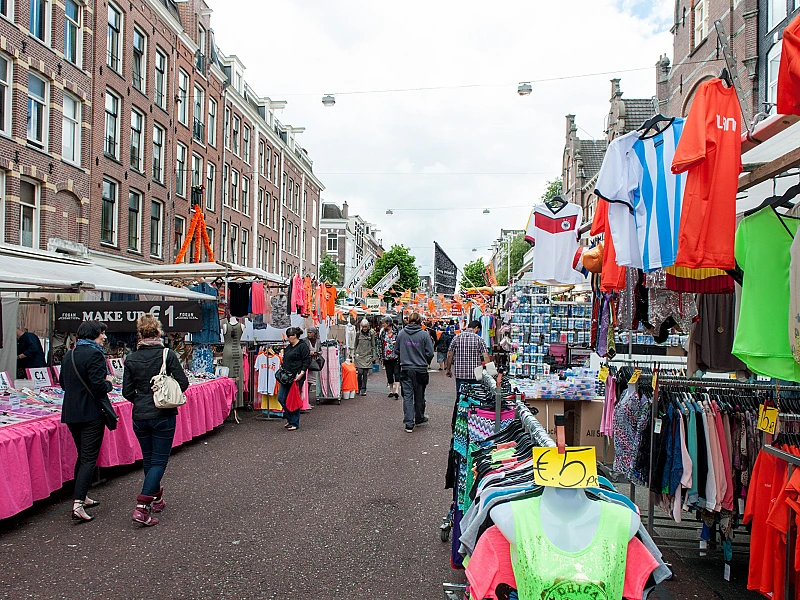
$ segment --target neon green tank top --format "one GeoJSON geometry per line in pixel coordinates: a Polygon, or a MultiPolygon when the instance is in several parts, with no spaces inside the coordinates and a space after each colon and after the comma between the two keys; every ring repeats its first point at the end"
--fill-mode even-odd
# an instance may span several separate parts
{"type": "Polygon", "coordinates": [[[622,600],[624,586],[627,548],[629,540],[632,514],[628,508],[601,501],[600,521],[594,539],[586,548],[578,552],[565,552],[553,545],[546,536],[541,526],[540,513],[540,497],[510,502],[514,518],[517,558],[513,564],[520,600],[622,600]]]}

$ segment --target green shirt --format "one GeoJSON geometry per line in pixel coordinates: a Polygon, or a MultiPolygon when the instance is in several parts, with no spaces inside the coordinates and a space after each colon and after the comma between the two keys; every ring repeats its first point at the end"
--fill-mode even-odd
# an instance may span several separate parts
{"type": "Polygon", "coordinates": [[[517,556],[513,566],[520,600],[621,600],[624,588],[627,549],[630,533],[632,513],[628,508],[601,501],[600,520],[594,538],[587,547],[578,552],[567,552],[558,548],[549,541],[542,528],[540,517],[540,496],[511,502],[514,520],[517,556]]]}
{"type": "Polygon", "coordinates": [[[790,217],[780,216],[772,207],[766,207],[742,220],[737,230],[735,242],[735,257],[744,274],[740,312],[732,353],[745,363],[749,369],[760,375],[792,381],[800,381],[800,367],[793,358],[788,336],[790,293],[789,275],[791,258],[790,251],[800,221],[790,217]]]}

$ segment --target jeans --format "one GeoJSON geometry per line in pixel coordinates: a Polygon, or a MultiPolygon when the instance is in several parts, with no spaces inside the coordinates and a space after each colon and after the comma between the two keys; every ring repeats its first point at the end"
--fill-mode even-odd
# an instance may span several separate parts
{"type": "Polygon", "coordinates": [[[425,415],[425,409],[426,405],[425,396],[425,389],[429,382],[429,374],[426,370],[422,371],[402,369],[400,379],[403,398],[404,420],[404,425],[408,428],[413,428],[415,424],[421,423],[425,415]]]}
{"type": "Polygon", "coordinates": [[[446,361],[448,352],[446,350],[444,351],[437,351],[437,362],[440,369],[443,368],[446,361]]]}
{"type": "Polygon", "coordinates": [[[288,385],[280,384],[279,383],[278,400],[283,409],[284,416],[290,426],[299,427],[300,409],[293,411],[286,411],[286,401],[292,385],[302,385],[302,379],[298,382],[294,382],[288,385]]]}
{"type": "Polygon", "coordinates": [[[101,418],[92,421],[66,424],[73,437],[78,454],[74,470],[74,494],[73,499],[82,501],[86,498],[99,454],[105,430],[104,422],[101,418]]]}
{"type": "Polygon", "coordinates": [[[358,387],[360,393],[366,392],[367,387],[368,377],[371,371],[371,368],[358,368],[358,387]]]}
{"type": "Polygon", "coordinates": [[[176,415],[153,419],[133,421],[133,429],[141,448],[143,456],[143,465],[145,476],[141,494],[149,496],[156,496],[161,488],[161,483],[171,452],[176,426],[176,415]]]}

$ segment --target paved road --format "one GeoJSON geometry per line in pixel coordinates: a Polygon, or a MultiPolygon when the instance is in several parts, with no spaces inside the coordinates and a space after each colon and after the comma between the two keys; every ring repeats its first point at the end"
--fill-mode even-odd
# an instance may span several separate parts
{"type": "MultiPolygon", "coordinates": [[[[71,489],[66,489],[17,517],[0,523],[0,599],[138,599],[276,599],[321,600],[395,598],[406,600],[442,600],[442,581],[463,582],[463,575],[449,568],[449,546],[439,541],[438,526],[449,505],[450,493],[442,488],[448,450],[454,383],[435,371],[428,393],[430,423],[409,434],[403,431],[401,402],[386,398],[384,373],[371,376],[369,395],[335,405],[323,405],[302,416],[299,432],[285,432],[281,421],[265,422],[246,412],[240,425],[229,423],[174,452],[165,480],[167,508],[158,527],[141,528],[130,520],[142,476],[134,467],[103,471],[109,478],[91,491],[102,503],[93,522],[75,525],[69,518],[71,489]]],[[[676,580],[657,593],[659,600],[705,600],[717,597],[695,573],[676,557],[676,580]]]]}

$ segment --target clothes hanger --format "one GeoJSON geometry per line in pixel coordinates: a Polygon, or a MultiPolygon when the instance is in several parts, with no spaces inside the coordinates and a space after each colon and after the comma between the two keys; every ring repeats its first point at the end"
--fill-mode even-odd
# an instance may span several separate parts
{"type": "Polygon", "coordinates": [[[547,207],[554,213],[559,211],[565,207],[568,203],[562,196],[558,195],[548,199],[544,202],[547,207]]]}
{"type": "Polygon", "coordinates": [[[793,206],[792,200],[800,194],[800,184],[796,184],[791,187],[783,194],[779,196],[775,195],[767,198],[758,206],[744,213],[745,216],[749,216],[759,211],[764,208],[770,207],[775,208],[793,206]]]}
{"type": "Polygon", "coordinates": [[[674,121],[676,117],[667,117],[660,113],[659,113],[644,122],[636,131],[641,133],[638,139],[649,139],[664,132],[674,121]],[[652,135],[648,135],[651,131],[655,132],[652,135]],[[662,128],[658,127],[663,124],[662,128]]]}
{"type": "Polygon", "coordinates": [[[729,71],[727,67],[723,67],[720,72],[719,78],[725,83],[726,87],[730,88],[734,85],[729,71]]]}

